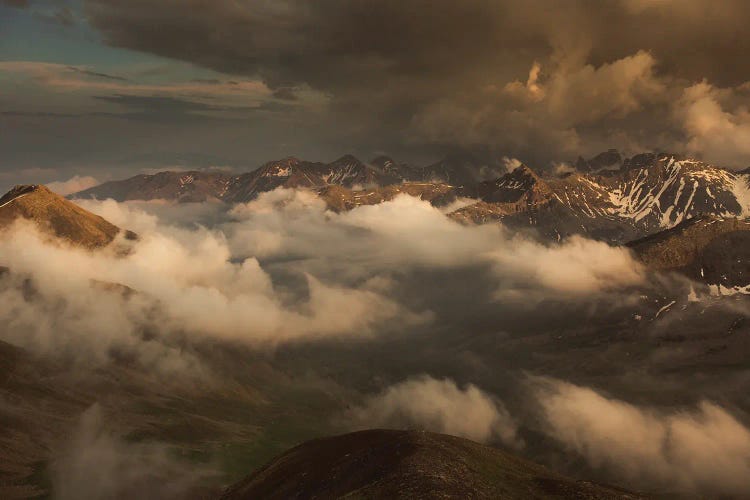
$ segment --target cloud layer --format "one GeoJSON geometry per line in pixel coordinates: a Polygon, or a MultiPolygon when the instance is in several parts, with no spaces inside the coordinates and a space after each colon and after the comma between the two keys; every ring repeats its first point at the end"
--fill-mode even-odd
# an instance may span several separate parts
{"type": "MultiPolygon", "coordinates": [[[[746,2],[698,0],[571,0],[564,5],[549,0],[511,1],[362,1],[328,0],[312,3],[299,0],[239,2],[232,0],[151,1],[86,0],[70,17],[100,37],[115,57],[120,47],[136,51],[152,64],[156,57],[162,66],[145,70],[140,65],[83,65],[73,53],[70,65],[29,61],[22,52],[0,64],[8,96],[0,96],[1,120],[11,132],[1,143],[6,164],[30,168],[84,163],[112,168],[205,163],[206,156],[227,164],[255,167],[265,160],[294,154],[327,161],[348,151],[370,158],[383,151],[413,161],[430,161],[459,147],[522,158],[526,163],[541,166],[595,154],[614,146],[627,154],[657,149],[694,155],[734,168],[745,168],[750,162],[745,144],[748,70],[737,63],[750,48],[743,31],[750,11],[746,2]],[[711,123],[694,118],[710,112],[711,123]]],[[[5,9],[22,18],[35,2],[9,2],[28,9],[5,9]]]]}
{"type": "Polygon", "coordinates": [[[139,498],[148,499],[171,498],[186,498],[196,495],[203,495],[201,483],[216,473],[209,468],[183,462],[170,455],[168,445],[153,443],[136,443],[128,442],[105,425],[105,416],[100,406],[95,404],[82,414],[76,427],[52,465],[51,476],[53,484],[54,498],[61,500],[73,500],[81,498],[139,498]]]}
{"type": "Polygon", "coordinates": [[[459,270],[474,267],[486,268],[496,292],[480,301],[554,298],[574,302],[606,291],[632,287],[644,281],[643,271],[626,250],[579,238],[548,246],[519,235],[514,236],[500,226],[471,227],[460,225],[426,202],[405,195],[377,206],[364,206],[345,213],[330,213],[315,195],[306,191],[276,190],[228,211],[220,204],[173,205],[160,202],[147,203],[83,202],[84,206],[121,227],[133,230],[141,236],[125,257],[110,251],[95,253],[49,242],[29,224],[16,224],[0,240],[2,263],[14,271],[4,279],[0,312],[7,326],[3,337],[12,342],[49,352],[66,352],[103,361],[119,350],[170,371],[195,365],[189,350],[180,349],[182,339],[221,339],[261,347],[316,339],[367,338],[428,326],[435,312],[416,305],[419,301],[396,294],[406,272],[459,270]]]}
{"type": "Polygon", "coordinates": [[[629,484],[636,484],[653,488],[655,484],[664,491],[720,492],[733,495],[746,495],[750,489],[750,430],[724,409],[709,402],[702,402],[694,409],[679,411],[663,411],[640,407],[605,396],[590,389],[551,379],[536,379],[534,383],[549,435],[558,440],[569,449],[580,454],[595,467],[604,468],[614,472],[629,484]]]}
{"type": "Polygon", "coordinates": [[[511,446],[520,447],[521,443],[517,436],[517,425],[500,401],[471,384],[460,388],[454,381],[447,379],[437,379],[424,375],[408,379],[385,389],[380,393],[369,397],[362,406],[351,411],[350,416],[356,424],[363,427],[416,428],[464,437],[479,442],[498,442],[511,446]]]}
{"type": "MultiPolygon", "coordinates": [[[[563,5],[542,0],[523,3],[467,1],[352,2],[336,0],[310,3],[294,0],[246,4],[222,0],[184,10],[180,1],[119,3],[112,0],[87,0],[88,20],[101,31],[108,43],[184,60],[224,72],[257,76],[274,89],[303,84],[331,95],[333,113],[345,108],[349,116],[377,138],[406,133],[411,139],[441,145],[489,145],[531,161],[535,159],[568,159],[572,154],[595,152],[609,145],[631,150],[639,148],[678,148],[688,131],[670,119],[670,110],[679,104],[680,93],[703,78],[727,92],[734,92],[750,79],[750,73],[731,62],[748,49],[740,20],[750,15],[747,4],[738,0],[716,3],[705,0],[643,2],[627,0],[601,2],[578,0],[563,5]],[[212,36],[215,26],[222,26],[222,37],[212,36]],[[188,42],[197,39],[206,41],[198,46],[188,42]]],[[[693,140],[689,152],[736,166],[749,158],[746,151],[730,140],[721,152],[693,140]]],[[[732,107],[727,113],[741,113],[742,108],[732,107]]]]}

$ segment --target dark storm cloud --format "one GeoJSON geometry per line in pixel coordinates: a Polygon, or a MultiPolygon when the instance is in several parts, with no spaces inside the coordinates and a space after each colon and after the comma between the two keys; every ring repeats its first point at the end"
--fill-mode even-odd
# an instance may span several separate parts
{"type": "Polygon", "coordinates": [[[327,87],[349,86],[353,81],[342,69],[357,70],[381,81],[399,73],[422,76],[451,75],[457,70],[474,70],[489,63],[506,61],[514,51],[523,51],[526,57],[546,57],[554,50],[562,52],[581,51],[589,53],[594,64],[615,60],[643,49],[651,50],[670,72],[691,79],[708,78],[722,85],[741,83],[748,79],[748,69],[730,62],[750,47],[750,40],[743,35],[750,5],[740,0],[728,0],[718,4],[707,0],[575,0],[564,4],[540,0],[525,2],[467,0],[459,3],[448,0],[370,1],[325,0],[312,3],[299,0],[188,1],[192,8],[185,8],[186,2],[176,0],[119,2],[115,0],[87,0],[88,15],[110,43],[152,52],[194,62],[226,72],[255,73],[327,87]],[[336,62],[335,69],[324,65],[336,62]]]}
{"type": "Polygon", "coordinates": [[[541,160],[591,152],[612,145],[633,151],[641,149],[685,149],[730,164],[742,164],[748,152],[735,147],[744,137],[746,116],[717,100],[719,110],[728,113],[728,121],[718,127],[740,138],[728,141],[728,153],[703,142],[718,130],[696,130],[685,118],[683,94],[705,77],[710,85],[730,91],[750,79],[750,68],[734,62],[750,49],[750,37],[743,36],[750,4],[739,0],[717,3],[706,0],[577,0],[563,3],[535,0],[524,2],[467,0],[460,2],[445,0],[269,1],[189,0],[146,1],[86,0],[86,12],[91,23],[101,31],[107,43],[187,61],[230,74],[245,74],[262,77],[281,99],[288,95],[287,87],[303,84],[332,96],[330,108],[339,121],[344,118],[376,142],[400,141],[447,146],[493,145],[510,153],[541,160]]]}

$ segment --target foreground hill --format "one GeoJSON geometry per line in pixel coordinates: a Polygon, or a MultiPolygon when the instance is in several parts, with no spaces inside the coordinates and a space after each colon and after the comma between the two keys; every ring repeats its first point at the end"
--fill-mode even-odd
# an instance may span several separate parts
{"type": "MultiPolygon", "coordinates": [[[[84,209],[41,185],[18,185],[0,198],[0,229],[10,226],[17,220],[24,219],[33,222],[40,230],[49,235],[89,249],[100,248],[109,245],[122,230],[103,218],[84,209]]],[[[128,239],[135,239],[136,235],[127,230],[124,236],[128,239]]]]}
{"type": "Polygon", "coordinates": [[[221,498],[225,500],[311,498],[490,498],[516,499],[553,498],[586,499],[634,499],[643,497],[611,487],[566,478],[535,464],[520,459],[499,450],[456,437],[419,431],[370,430],[310,441],[292,449],[227,490],[221,498]]]}

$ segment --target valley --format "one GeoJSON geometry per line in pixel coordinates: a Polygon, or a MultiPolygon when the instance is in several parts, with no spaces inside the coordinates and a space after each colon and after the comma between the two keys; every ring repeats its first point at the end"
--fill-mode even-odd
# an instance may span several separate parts
{"type": "MultiPolygon", "coordinates": [[[[177,496],[214,495],[289,448],[310,439],[381,425],[456,433],[453,423],[416,416],[399,407],[377,420],[363,419],[363,405],[406,384],[456,384],[458,394],[478,386],[508,409],[514,439],[491,437],[486,442],[567,475],[645,492],[736,491],[736,486],[675,480],[681,459],[665,457],[665,477],[644,471],[636,482],[614,464],[597,467],[583,449],[578,460],[568,461],[570,441],[549,425],[537,384],[595,392],[664,415],[698,411],[706,401],[740,414],[750,413],[744,360],[750,355],[745,238],[748,233],[740,191],[732,191],[744,178],[714,169],[654,156],[655,162],[634,173],[631,159],[609,177],[608,186],[630,193],[627,204],[583,173],[547,179],[522,166],[495,180],[457,186],[442,182],[407,182],[357,189],[334,183],[259,192],[244,204],[189,201],[171,194],[155,205],[148,192],[130,191],[122,206],[83,199],[83,193],[64,199],[39,186],[20,187],[3,198],[5,272],[0,279],[8,324],[3,343],[3,495],[15,498],[36,497],[51,488],[73,491],[81,487],[70,436],[84,436],[90,449],[102,447],[117,467],[128,467],[133,457],[158,455],[151,475],[177,496]],[[249,280],[211,283],[229,271],[153,270],[164,283],[141,277],[151,239],[174,246],[200,229],[179,215],[191,207],[207,209],[238,263],[216,261],[230,270],[249,261],[236,251],[248,228],[257,239],[273,228],[288,241],[282,247],[256,253],[260,271],[249,280]],[[167,293],[163,284],[188,279],[195,292],[217,286],[229,301],[263,300],[289,317],[264,334],[263,315],[227,317],[228,324],[202,327],[167,293]],[[114,323],[101,347],[76,330],[103,332],[90,308],[92,298],[127,321],[114,323]],[[74,286],[49,280],[66,271],[52,263],[59,252],[92,264],[74,286]],[[412,232],[429,223],[431,247],[411,249],[417,241],[394,239],[388,224],[405,224],[412,232]],[[568,256],[565,252],[616,252],[624,270],[615,271],[568,256]],[[352,303],[360,319],[328,308],[324,295],[341,293],[366,300],[352,303]],[[12,249],[15,243],[40,245],[49,262],[35,264],[12,249]],[[53,328],[29,335],[26,317],[54,321],[53,328]],[[522,260],[531,251],[549,255],[528,263],[546,270],[528,274],[522,260]],[[679,187],[693,177],[708,182],[683,198],[679,187]],[[356,246],[336,246],[337,237],[356,231],[361,237],[356,246]],[[320,223],[334,245],[312,247],[320,223]],[[587,278],[554,274],[569,265],[580,266],[587,278]],[[309,308],[321,310],[323,324],[307,329],[295,321],[318,321],[309,308]],[[462,261],[463,245],[482,259],[462,261]],[[86,209],[117,216],[116,226],[86,209]],[[474,218],[480,206],[493,212],[493,218],[474,218]],[[610,273],[633,273],[609,283],[610,273]],[[332,320],[343,326],[326,334],[332,320]],[[650,175],[662,184],[644,185],[650,175]],[[624,237],[640,237],[618,247],[624,237]],[[299,277],[314,272],[316,282],[299,277]],[[63,298],[73,290],[80,299],[63,298]],[[460,200],[461,208],[445,209],[460,200]]],[[[114,496],[137,491],[167,493],[148,481],[101,486],[114,496]]],[[[208,293],[197,306],[210,316],[221,310],[208,293]]],[[[166,183],[160,193],[176,193],[176,185],[166,183]]]]}

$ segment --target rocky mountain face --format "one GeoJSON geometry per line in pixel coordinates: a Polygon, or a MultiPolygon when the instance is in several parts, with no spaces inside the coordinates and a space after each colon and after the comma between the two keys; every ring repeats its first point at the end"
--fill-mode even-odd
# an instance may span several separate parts
{"type": "Polygon", "coordinates": [[[135,200],[148,200],[163,199],[184,202],[200,202],[215,198],[223,198],[235,178],[222,173],[197,171],[181,172],[166,171],[150,175],[138,175],[125,180],[108,182],[99,185],[76,193],[72,198],[81,198],[114,199],[118,201],[135,200]]]}
{"type": "Polygon", "coordinates": [[[676,271],[686,275],[692,279],[716,287],[717,294],[731,294],[739,292],[750,292],[750,221],[704,215],[687,220],[670,229],[634,241],[627,244],[641,260],[651,269],[667,271],[676,271]]]}
{"type": "Polygon", "coordinates": [[[452,215],[458,220],[479,223],[498,219],[511,226],[534,226],[545,236],[558,239],[573,234],[582,234],[616,243],[620,243],[676,226],[684,220],[704,214],[709,214],[721,217],[744,217],[750,206],[749,175],[742,173],[735,173],[698,161],[665,154],[644,154],[625,160],[619,170],[605,170],[571,173],[561,177],[539,177],[526,166],[521,166],[492,183],[483,185],[473,193],[468,189],[464,193],[485,203],[467,206],[452,215]]]}
{"type": "MultiPolygon", "coordinates": [[[[43,185],[18,185],[0,198],[0,229],[8,227],[20,219],[31,221],[43,232],[51,236],[88,249],[102,248],[110,244],[122,230],[101,217],[89,212],[70,201],[54,193],[43,185]]],[[[135,240],[136,235],[128,230],[124,232],[125,239],[135,240]]]]}
{"type": "Polygon", "coordinates": [[[623,159],[619,152],[615,149],[611,149],[601,153],[590,159],[585,159],[579,156],[575,163],[575,167],[577,171],[588,173],[592,172],[597,173],[606,170],[615,170],[619,169],[622,163],[623,159]]]}
{"type": "Polygon", "coordinates": [[[554,473],[540,466],[495,449],[456,437],[419,431],[371,430],[307,442],[287,452],[228,489],[221,498],[225,500],[307,498],[464,498],[545,499],[549,498],[572,499],[636,499],[642,496],[619,489],[585,481],[576,481],[554,473]]]}
{"type": "Polygon", "coordinates": [[[389,184],[398,181],[382,171],[363,163],[351,155],[347,155],[329,164],[303,161],[293,157],[267,163],[255,171],[238,176],[231,181],[226,192],[217,193],[216,198],[232,203],[246,202],[256,198],[258,194],[280,188],[321,188],[331,185],[342,186],[347,188],[389,184]]]}
{"type": "Polygon", "coordinates": [[[404,182],[399,184],[394,184],[362,190],[352,190],[342,186],[334,185],[320,189],[317,193],[326,203],[329,209],[339,212],[349,210],[364,205],[372,205],[391,200],[400,194],[404,194],[422,199],[438,206],[442,206],[456,200],[456,187],[443,183],[404,182]]]}

